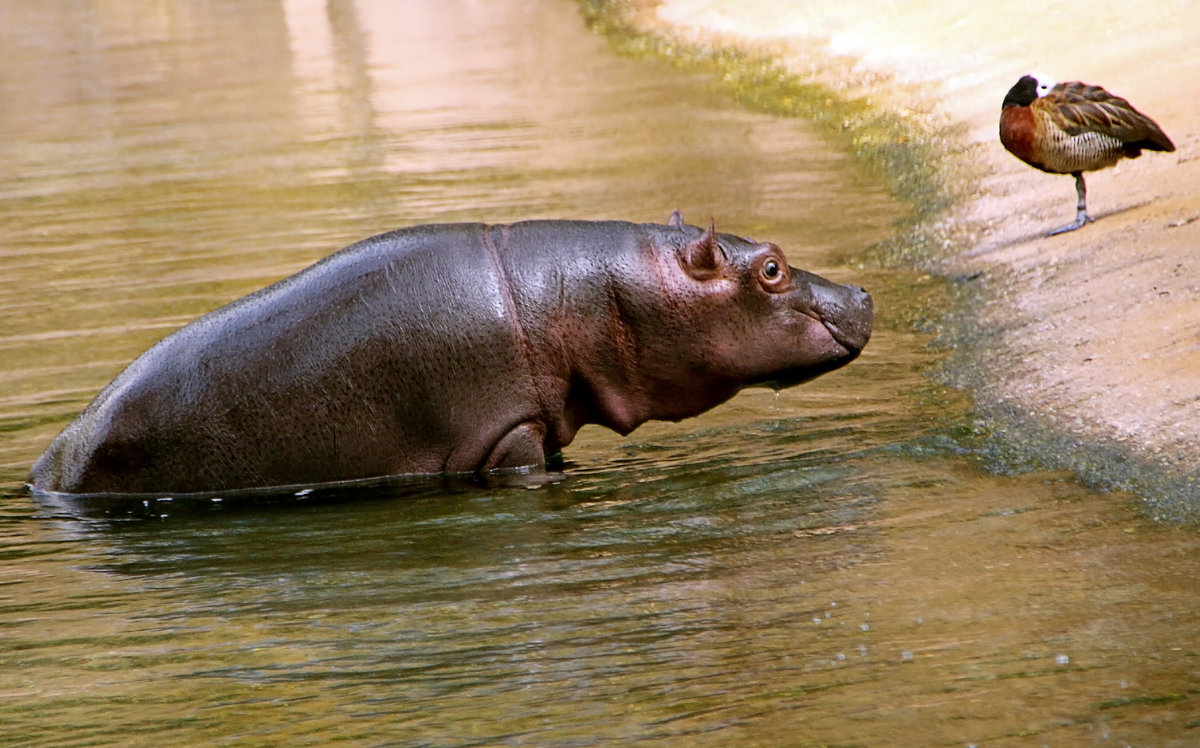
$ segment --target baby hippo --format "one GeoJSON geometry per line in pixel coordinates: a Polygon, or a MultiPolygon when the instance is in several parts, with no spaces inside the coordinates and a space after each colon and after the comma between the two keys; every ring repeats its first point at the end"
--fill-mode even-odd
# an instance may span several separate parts
{"type": "Polygon", "coordinates": [[[667,225],[547,220],[502,225],[450,224],[417,226],[380,235],[352,245],[281,281],[212,312],[168,336],[135,360],[57,437],[33,467],[28,481],[35,490],[76,494],[217,492],[246,488],[308,485],[399,474],[478,473],[508,468],[544,469],[547,457],[570,443],[581,426],[596,422],[625,435],[650,418],[675,421],[707,411],[748,386],[790,387],[847,364],[861,352],[871,334],[872,299],[863,291],[790,267],[780,247],[686,225],[676,212],[667,225]]]}

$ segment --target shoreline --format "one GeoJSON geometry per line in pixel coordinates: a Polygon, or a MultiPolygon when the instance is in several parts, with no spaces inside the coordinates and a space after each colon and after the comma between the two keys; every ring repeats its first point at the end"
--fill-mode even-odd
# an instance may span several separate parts
{"type": "MultiPolygon", "coordinates": [[[[834,93],[833,106],[852,152],[879,168],[899,199],[914,207],[914,225],[899,227],[895,239],[872,252],[872,262],[918,268],[963,288],[962,299],[933,323],[935,341],[953,352],[932,374],[944,384],[971,391],[982,439],[981,456],[992,470],[1069,469],[1091,486],[1136,492],[1154,520],[1200,521],[1200,193],[1200,117],[1191,110],[1189,93],[1200,89],[1200,66],[1189,31],[1200,25],[1200,6],[1072,14],[1072,2],[1008,3],[877,4],[868,0],[816,9],[777,0],[619,0],[588,4],[614,27],[661,43],[647,52],[711,59],[723,48],[745,58],[773,61],[801,86],[834,93]],[[996,135],[1001,98],[1020,75],[1037,70],[1104,86],[1159,122],[1178,147],[1174,154],[1150,153],[1088,176],[1090,211],[1097,221],[1078,231],[1047,239],[1042,233],[1074,216],[1074,189],[1071,177],[1038,173],[1006,153],[996,135]],[[1056,33],[1054,17],[1073,30],[1069,40],[1056,33]]],[[[783,114],[805,117],[804,105],[788,101],[783,114]]],[[[737,92],[752,105],[771,108],[751,94],[737,92]]],[[[818,121],[817,126],[834,134],[840,123],[818,121]]]]}

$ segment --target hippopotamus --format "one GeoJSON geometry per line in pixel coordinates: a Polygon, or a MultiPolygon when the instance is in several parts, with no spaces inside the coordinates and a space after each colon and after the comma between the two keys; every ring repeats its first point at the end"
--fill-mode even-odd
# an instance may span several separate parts
{"type": "Polygon", "coordinates": [[[676,421],[703,413],[750,386],[790,387],[842,366],[858,356],[871,334],[874,307],[867,292],[791,267],[780,247],[685,224],[676,212],[666,225],[608,221],[538,220],[501,225],[474,223],[423,225],[392,231],[358,242],[285,279],[217,309],[160,340],[114,379],[50,445],[33,466],[28,482],[34,490],[75,494],[195,493],[321,484],[406,474],[486,473],[513,468],[541,472],[584,424],[600,424],[625,435],[649,419],[676,421]]]}

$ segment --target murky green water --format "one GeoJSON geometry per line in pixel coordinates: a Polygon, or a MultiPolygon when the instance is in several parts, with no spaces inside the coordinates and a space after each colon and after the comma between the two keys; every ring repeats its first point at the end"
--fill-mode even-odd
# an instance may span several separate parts
{"type": "Polygon", "coordinates": [[[659,63],[615,58],[566,0],[128,4],[0,1],[0,485],[0,744],[487,744],[1192,745],[1200,740],[1200,540],[1194,531],[1144,522],[1132,496],[1088,492],[1064,474],[999,477],[980,472],[957,436],[969,419],[965,402],[922,377],[931,355],[895,311],[934,291],[926,278],[841,264],[887,232],[899,209],[799,122],[739,112],[713,84],[659,63]],[[664,220],[673,208],[729,231],[779,241],[796,265],[872,288],[880,311],[879,331],[861,360],[812,384],[778,394],[754,390],[698,420],[642,427],[629,438],[589,429],[566,451],[568,479],[537,489],[436,488],[414,493],[382,488],[318,503],[117,522],[59,517],[18,491],[29,465],[54,435],[123,365],[172,328],[361,237],[414,222],[560,217],[664,220]]]}

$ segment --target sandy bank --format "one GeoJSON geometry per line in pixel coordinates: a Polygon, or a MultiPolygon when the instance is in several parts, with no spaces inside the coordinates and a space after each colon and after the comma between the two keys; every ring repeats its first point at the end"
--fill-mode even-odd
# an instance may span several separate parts
{"type": "MultiPolygon", "coordinates": [[[[946,275],[982,277],[987,301],[970,334],[987,376],[972,380],[979,402],[1062,435],[1033,448],[1058,451],[1050,462],[1079,468],[1083,458],[1072,458],[1070,443],[1121,451],[1134,463],[1165,468],[1175,507],[1200,504],[1200,160],[1200,117],[1193,103],[1200,92],[1199,4],[1182,0],[1149,4],[965,0],[937,3],[864,0],[846,3],[799,3],[782,0],[664,0],[645,3],[639,24],[654,32],[769,50],[792,71],[889,110],[935,123],[964,125],[968,147],[956,164],[975,186],[949,219],[964,229],[935,267],[946,275]],[[1002,97],[1019,76],[1027,72],[1103,85],[1158,121],[1178,147],[1173,154],[1152,154],[1088,176],[1089,210],[1098,220],[1081,231],[1046,239],[1042,231],[1069,221],[1075,212],[1072,178],[1039,173],[1016,160],[998,144],[997,123],[1002,97]]],[[[1090,478],[1121,485],[1123,478],[1100,466],[1090,478]]]]}

